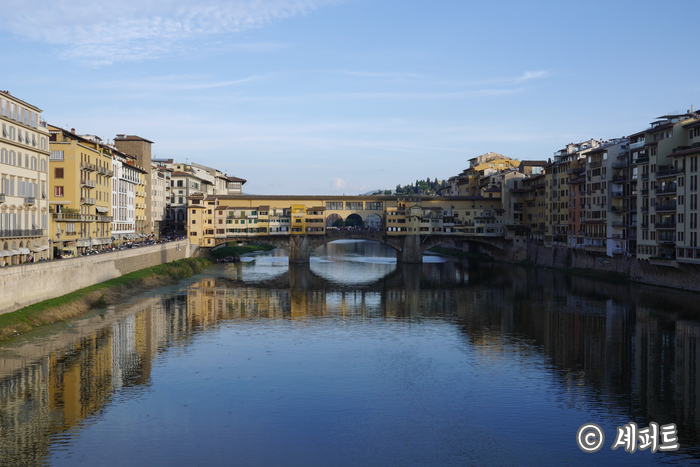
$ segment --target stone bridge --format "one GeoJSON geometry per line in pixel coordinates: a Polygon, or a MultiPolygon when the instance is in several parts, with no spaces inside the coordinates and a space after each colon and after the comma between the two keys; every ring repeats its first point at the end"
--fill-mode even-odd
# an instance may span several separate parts
{"type": "Polygon", "coordinates": [[[249,242],[253,240],[268,244],[288,251],[290,263],[309,263],[311,251],[333,241],[349,239],[365,240],[382,243],[396,250],[398,263],[422,263],[423,253],[431,248],[444,244],[455,242],[467,243],[470,251],[478,251],[506,261],[518,259],[512,257],[512,242],[501,237],[480,237],[444,234],[391,236],[382,231],[366,230],[327,230],[324,235],[312,234],[273,235],[258,235],[254,238],[229,236],[216,239],[216,246],[231,242],[249,242]]]}

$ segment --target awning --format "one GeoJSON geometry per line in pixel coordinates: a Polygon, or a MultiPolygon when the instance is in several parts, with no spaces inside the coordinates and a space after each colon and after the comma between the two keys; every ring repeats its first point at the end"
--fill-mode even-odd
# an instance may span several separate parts
{"type": "Polygon", "coordinates": [[[109,212],[109,208],[107,208],[100,206],[95,206],[96,211],[100,213],[107,213],[109,212]]]}
{"type": "Polygon", "coordinates": [[[102,241],[98,239],[93,239],[92,241],[91,239],[91,244],[94,245],[101,245],[102,243],[102,241]]]}
{"type": "Polygon", "coordinates": [[[30,250],[27,248],[19,248],[19,250],[21,254],[26,255],[30,254],[30,250]]]}
{"type": "Polygon", "coordinates": [[[21,255],[22,253],[18,250],[8,250],[11,254],[12,255],[21,255]]]}
{"type": "Polygon", "coordinates": [[[88,247],[90,246],[90,242],[87,240],[79,240],[76,242],[76,246],[79,247],[88,247]]]}
{"type": "Polygon", "coordinates": [[[45,245],[41,246],[35,246],[29,249],[32,251],[35,252],[39,252],[44,251],[49,249],[48,245],[45,245]]]}
{"type": "Polygon", "coordinates": [[[5,257],[13,255],[10,252],[4,250],[0,250],[0,257],[5,257]]]}

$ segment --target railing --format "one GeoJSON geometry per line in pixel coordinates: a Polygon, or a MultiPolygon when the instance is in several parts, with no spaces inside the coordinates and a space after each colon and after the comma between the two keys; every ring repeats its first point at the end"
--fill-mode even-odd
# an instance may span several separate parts
{"type": "Polygon", "coordinates": [[[589,165],[591,168],[600,167],[602,165],[602,161],[592,161],[589,165]]]}
{"type": "Polygon", "coordinates": [[[648,180],[649,176],[649,173],[642,173],[641,176],[642,180],[648,180]]]}
{"type": "Polygon", "coordinates": [[[641,192],[642,196],[648,196],[649,192],[649,189],[642,189],[641,192]]]}
{"type": "Polygon", "coordinates": [[[613,191],[611,194],[612,197],[615,198],[619,198],[624,197],[624,195],[623,191],[613,191]]]}
{"type": "Polygon", "coordinates": [[[675,175],[683,172],[683,169],[673,168],[670,169],[660,170],[656,172],[656,177],[658,178],[663,177],[667,177],[675,175]]]}
{"type": "Polygon", "coordinates": [[[96,169],[96,165],[85,162],[82,162],[80,166],[81,168],[82,169],[88,171],[95,171],[96,169]]]}
{"type": "Polygon", "coordinates": [[[662,194],[673,194],[677,192],[677,188],[675,185],[671,185],[673,186],[662,188],[664,189],[656,189],[656,193],[657,195],[662,194]]]}
{"type": "Polygon", "coordinates": [[[642,229],[648,229],[649,225],[649,223],[642,223],[641,226],[642,229]]]}
{"type": "Polygon", "coordinates": [[[22,237],[43,236],[43,229],[7,229],[5,230],[0,230],[0,237],[4,238],[13,237],[22,237]]]}
{"type": "Polygon", "coordinates": [[[644,146],[645,144],[645,140],[640,140],[640,141],[633,143],[632,142],[629,146],[630,150],[636,149],[644,146]]]}
{"type": "Polygon", "coordinates": [[[34,205],[36,202],[36,198],[34,197],[24,197],[24,204],[27,205],[34,205]]]}
{"type": "Polygon", "coordinates": [[[649,158],[648,156],[645,156],[634,159],[633,163],[636,164],[640,164],[649,162],[649,158]]]}
{"type": "Polygon", "coordinates": [[[657,204],[655,207],[657,212],[662,211],[675,211],[676,209],[676,203],[664,203],[660,204],[657,204]]]}
{"type": "Polygon", "coordinates": [[[92,205],[96,204],[96,202],[95,198],[90,198],[82,197],[80,201],[82,203],[80,204],[88,205],[92,205]]]}
{"type": "Polygon", "coordinates": [[[655,223],[654,226],[657,229],[675,229],[676,227],[676,222],[663,222],[661,223],[655,223]]]}
{"type": "Polygon", "coordinates": [[[613,183],[619,183],[624,182],[627,180],[627,176],[615,175],[613,177],[613,183]]]}
{"type": "Polygon", "coordinates": [[[80,184],[82,186],[90,188],[95,188],[96,184],[95,181],[85,179],[81,179],[80,184]]]}
{"type": "Polygon", "coordinates": [[[0,203],[5,202],[5,196],[7,195],[3,194],[0,194],[0,203]]]}
{"type": "Polygon", "coordinates": [[[622,168],[626,167],[630,165],[629,161],[625,161],[621,162],[613,163],[612,166],[614,169],[617,168],[622,168]]]}
{"type": "Polygon", "coordinates": [[[647,212],[649,211],[649,207],[647,206],[643,206],[640,208],[642,212],[647,212]]]}
{"type": "Polygon", "coordinates": [[[103,222],[107,223],[108,222],[112,222],[113,219],[112,216],[101,215],[97,215],[97,222],[103,222]]]}
{"type": "Polygon", "coordinates": [[[73,213],[53,213],[53,217],[55,221],[76,222],[90,222],[95,221],[96,216],[92,215],[88,215],[73,213]]]}
{"type": "Polygon", "coordinates": [[[100,167],[99,169],[98,167],[98,173],[99,173],[106,176],[111,177],[113,176],[113,171],[110,169],[104,167],[100,167]]]}

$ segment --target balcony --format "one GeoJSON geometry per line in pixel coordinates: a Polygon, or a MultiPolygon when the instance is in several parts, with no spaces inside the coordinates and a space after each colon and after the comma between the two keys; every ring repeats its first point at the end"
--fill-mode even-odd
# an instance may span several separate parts
{"type": "Polygon", "coordinates": [[[642,189],[641,192],[642,196],[648,196],[649,192],[649,189],[642,189]]]}
{"type": "Polygon", "coordinates": [[[641,176],[642,180],[648,180],[649,178],[649,173],[642,173],[641,176]]]}
{"type": "Polygon", "coordinates": [[[602,165],[602,161],[592,161],[589,165],[589,167],[593,168],[600,167],[602,165]]]}
{"type": "Polygon", "coordinates": [[[96,218],[96,220],[97,222],[108,223],[112,222],[113,219],[112,216],[101,215],[97,215],[96,218]]]}
{"type": "Polygon", "coordinates": [[[612,164],[612,168],[617,169],[626,167],[630,165],[629,161],[622,161],[624,162],[620,162],[614,163],[612,164]]]}
{"type": "Polygon", "coordinates": [[[634,159],[633,163],[635,164],[639,164],[648,163],[649,161],[649,157],[647,156],[643,156],[636,159],[634,159]]]}
{"type": "Polygon", "coordinates": [[[663,178],[672,177],[680,173],[683,173],[683,169],[673,168],[668,168],[670,169],[660,170],[656,172],[656,178],[663,178]]]}
{"type": "Polygon", "coordinates": [[[627,181],[627,177],[623,175],[614,175],[613,178],[613,183],[622,183],[626,181],[627,181]]]}
{"type": "Polygon", "coordinates": [[[661,223],[655,223],[654,226],[657,229],[675,229],[676,227],[676,222],[663,222],[661,223]]]}
{"type": "Polygon", "coordinates": [[[95,205],[96,203],[96,202],[95,198],[82,197],[80,201],[82,205],[95,205]]]}
{"type": "Polygon", "coordinates": [[[567,174],[571,175],[573,174],[577,175],[582,173],[585,172],[585,168],[579,167],[581,168],[572,168],[567,170],[567,174]]]}
{"type": "Polygon", "coordinates": [[[625,196],[623,192],[624,191],[613,191],[611,194],[612,197],[615,198],[621,198],[625,196]]]}
{"type": "Polygon", "coordinates": [[[89,172],[93,172],[96,170],[96,166],[94,164],[86,163],[88,162],[83,162],[79,165],[81,169],[89,172]]]}
{"type": "Polygon", "coordinates": [[[88,215],[73,213],[54,213],[52,214],[54,221],[71,222],[91,222],[95,221],[96,216],[92,215],[88,215]]]}
{"type": "Polygon", "coordinates": [[[632,142],[629,146],[630,150],[636,149],[644,146],[645,144],[645,140],[643,139],[637,142],[633,143],[632,142]]]}
{"type": "Polygon", "coordinates": [[[100,174],[108,177],[112,177],[113,176],[113,172],[112,170],[105,167],[101,167],[96,171],[100,174]]]}
{"type": "Polygon", "coordinates": [[[23,205],[35,205],[36,203],[36,198],[34,197],[24,197],[23,205]]]}
{"type": "Polygon", "coordinates": [[[624,227],[624,223],[622,222],[614,222],[611,224],[613,228],[620,228],[624,227]]]}
{"type": "Polygon", "coordinates": [[[641,206],[640,211],[641,209],[641,212],[647,213],[649,211],[649,207],[647,206],[641,206]]]}
{"type": "Polygon", "coordinates": [[[677,188],[674,183],[673,185],[665,187],[662,189],[656,189],[656,195],[665,194],[674,194],[677,192],[677,188]]]}
{"type": "Polygon", "coordinates": [[[668,203],[656,204],[655,208],[657,212],[666,211],[675,211],[676,209],[676,203],[674,202],[672,203],[668,203]]]}
{"type": "Polygon", "coordinates": [[[34,237],[43,235],[43,229],[7,229],[5,230],[0,230],[0,238],[21,237],[34,237]]]}
{"type": "Polygon", "coordinates": [[[95,181],[85,179],[81,179],[80,184],[81,187],[94,188],[95,188],[96,184],[95,181]]]}
{"type": "Polygon", "coordinates": [[[642,229],[648,229],[649,225],[649,223],[642,223],[641,226],[642,229]]]}

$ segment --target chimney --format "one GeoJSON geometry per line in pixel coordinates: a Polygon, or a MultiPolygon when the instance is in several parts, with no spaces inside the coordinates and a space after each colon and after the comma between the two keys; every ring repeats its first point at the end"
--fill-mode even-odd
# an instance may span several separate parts
{"type": "Polygon", "coordinates": [[[71,128],[71,133],[75,134],[75,128],[71,128]]]}

